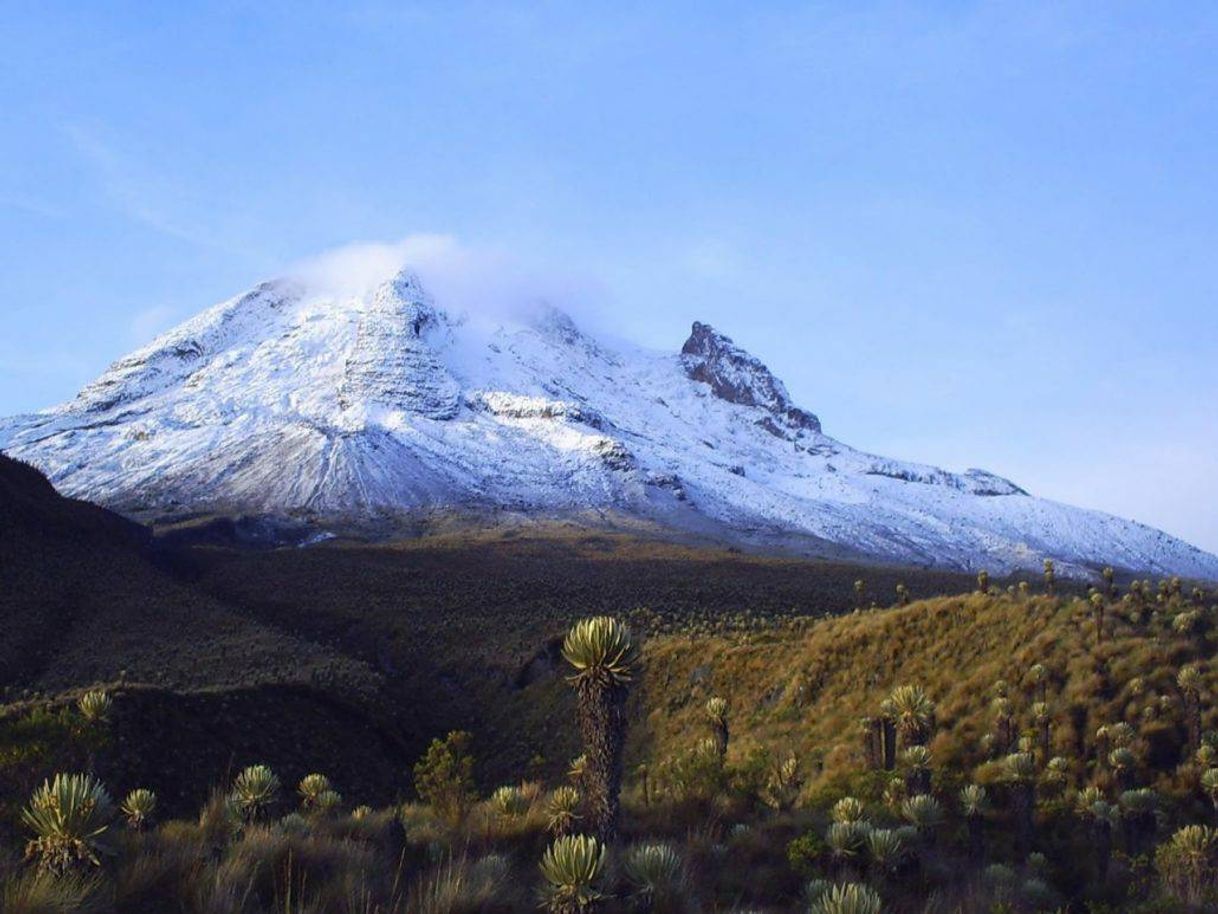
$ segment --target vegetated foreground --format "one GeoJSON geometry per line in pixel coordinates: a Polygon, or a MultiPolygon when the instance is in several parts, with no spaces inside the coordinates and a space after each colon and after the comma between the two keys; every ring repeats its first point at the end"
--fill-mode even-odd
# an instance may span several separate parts
{"type": "Polygon", "coordinates": [[[0,458],[5,697],[0,723],[0,907],[3,911],[209,912],[483,911],[669,910],[866,911],[1211,910],[1215,903],[1218,718],[1213,710],[1216,594],[1181,582],[1106,579],[1090,593],[1068,592],[1048,562],[1043,579],[1011,582],[760,558],[570,530],[525,538],[445,536],[407,545],[256,552],[156,550],[143,531],[91,506],[60,499],[38,474],[0,458]]]}
{"type": "MultiPolygon", "coordinates": [[[[1086,597],[1063,593],[1052,578],[1002,589],[981,578],[977,592],[823,617],[775,584],[749,616],[699,616],[700,592],[690,590],[687,614],[639,611],[570,624],[571,607],[551,607],[544,575],[516,598],[465,616],[445,602],[454,576],[478,569],[489,594],[504,586],[497,548],[468,543],[434,545],[405,560],[399,550],[197,555],[194,586],[260,626],[280,632],[291,604],[300,608],[290,635],[353,658],[386,641],[385,657],[368,665],[386,696],[459,711],[484,699],[487,733],[437,732],[424,752],[386,738],[401,722],[369,714],[364,734],[327,730],[345,711],[306,722],[303,707],[263,683],[243,709],[230,688],[215,697],[234,721],[209,737],[222,744],[251,728],[279,729],[300,747],[267,765],[233,751],[227,769],[208,771],[216,791],[190,810],[156,777],[176,703],[150,687],[120,684],[63,701],[10,706],[0,731],[9,833],[5,910],[324,912],[592,910],[865,912],[1117,910],[1204,911],[1218,903],[1218,717],[1213,710],[1216,595],[1175,581],[1101,585],[1086,597]],[[365,763],[321,770],[322,743],[347,739],[365,763]],[[141,731],[140,702],[170,711],[141,731]],[[524,759],[511,770],[490,754],[511,746],[524,759]],[[529,645],[556,632],[561,642],[528,660],[529,645]],[[345,562],[363,568],[358,586],[334,570],[345,562]],[[405,567],[416,583],[392,601],[405,567]],[[397,774],[396,801],[379,793],[397,774]],[[446,684],[425,656],[457,677],[446,684]],[[141,769],[130,760],[139,754],[159,760],[141,769]],[[384,760],[409,754],[396,773],[384,760]]],[[[668,570],[648,578],[654,544],[601,544],[639,588],[690,587],[668,570]]],[[[724,554],[688,572],[714,594],[752,561],[724,554]]],[[[522,542],[509,566],[554,568],[554,545],[522,542]]],[[[588,606],[602,607],[606,582],[585,568],[588,606]]],[[[865,579],[845,597],[867,607],[875,584],[865,579]]],[[[569,543],[571,562],[589,562],[589,543],[569,543]]],[[[175,696],[205,703],[206,689],[175,696]]],[[[166,768],[184,775],[190,757],[166,768]]]]}

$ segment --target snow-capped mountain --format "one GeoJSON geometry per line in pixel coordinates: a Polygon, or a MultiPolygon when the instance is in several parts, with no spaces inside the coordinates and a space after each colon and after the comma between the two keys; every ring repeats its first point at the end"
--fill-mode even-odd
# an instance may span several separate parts
{"type": "Polygon", "coordinates": [[[60,490],[146,520],[218,513],[307,522],[318,530],[392,531],[398,522],[443,512],[607,513],[636,516],[665,526],[818,553],[996,571],[1038,567],[1049,556],[1065,568],[1111,564],[1128,569],[1218,579],[1218,558],[1144,525],[1036,498],[1005,479],[977,469],[961,474],[861,453],[825,435],[816,416],[797,406],[766,366],[712,327],[697,322],[680,352],[652,352],[593,340],[557,309],[538,307],[526,316],[495,320],[444,310],[407,271],[366,293],[322,292],[298,280],[273,281],[212,308],[116,363],[67,405],[0,422],[0,449],[43,468],[60,490]]]}

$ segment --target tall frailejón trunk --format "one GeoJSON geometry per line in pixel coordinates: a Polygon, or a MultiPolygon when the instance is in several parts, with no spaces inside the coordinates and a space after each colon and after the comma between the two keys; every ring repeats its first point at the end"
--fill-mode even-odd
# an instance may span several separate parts
{"type": "Polygon", "coordinates": [[[878,770],[884,767],[884,722],[881,718],[865,717],[860,722],[860,731],[862,736],[864,757],[866,765],[869,770],[878,770]]]}
{"type": "Polygon", "coordinates": [[[896,768],[896,758],[897,736],[895,722],[888,718],[883,718],[883,769],[890,771],[896,768]]]}
{"type": "Polygon", "coordinates": [[[1031,852],[1034,840],[1035,830],[1035,791],[1033,783],[1020,783],[1015,785],[1012,794],[1012,804],[1015,821],[1015,839],[1016,851],[1020,858],[1025,858],[1031,852]]]}
{"type": "Polygon", "coordinates": [[[1100,885],[1106,884],[1112,855],[1112,827],[1107,821],[1096,821],[1094,828],[1095,850],[1096,856],[1097,878],[1100,885]]]}
{"type": "Polygon", "coordinates": [[[721,761],[725,760],[729,744],[730,734],[729,726],[726,719],[715,720],[712,726],[712,732],[715,743],[716,753],[721,761]]]}
{"type": "Polygon", "coordinates": [[[591,833],[605,845],[616,841],[623,770],[623,751],[626,722],[625,713],[626,689],[602,677],[589,677],[578,681],[577,692],[581,734],[587,761],[587,768],[584,780],[591,833]]]}
{"type": "Polygon", "coordinates": [[[982,814],[967,816],[967,825],[969,840],[969,857],[974,866],[979,866],[984,863],[986,851],[985,842],[985,828],[982,814]]]}

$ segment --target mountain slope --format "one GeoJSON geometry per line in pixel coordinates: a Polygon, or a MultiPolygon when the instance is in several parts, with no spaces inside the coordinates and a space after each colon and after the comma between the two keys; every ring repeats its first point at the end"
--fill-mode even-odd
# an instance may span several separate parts
{"type": "Polygon", "coordinates": [[[594,511],[621,512],[674,528],[827,555],[875,557],[886,561],[1001,571],[1036,567],[1049,556],[1068,568],[1108,563],[1135,570],[1218,579],[1218,559],[1149,527],[1031,497],[1011,482],[977,469],[961,474],[861,453],[824,434],[817,416],[797,406],[766,366],[709,326],[697,323],[679,355],[606,345],[581,332],[566,315],[547,307],[500,319],[441,310],[411,273],[404,272],[362,294],[336,294],[288,280],[271,282],[215,307],[124,358],[63,407],[0,422],[0,448],[45,469],[59,489],[145,520],[177,519],[202,514],[245,514],[306,523],[321,531],[391,533],[405,521],[456,510],[486,517],[507,510],[552,514],[594,511]]]}
{"type": "Polygon", "coordinates": [[[105,682],[116,695],[115,738],[96,760],[102,778],[134,777],[156,789],[168,811],[195,811],[227,766],[267,761],[300,778],[305,764],[337,771],[371,796],[391,797],[425,732],[411,708],[385,698],[385,678],[365,662],[255,618],[200,591],[168,565],[186,560],[158,553],[148,530],[94,505],[64,498],[34,469],[0,455],[0,711],[0,741],[10,753],[0,767],[0,811],[34,787],[24,774],[49,775],[34,764],[51,747],[13,721],[66,690],[70,701],[83,689],[105,682]],[[352,744],[363,747],[358,758],[345,749],[352,744]],[[156,751],[148,751],[148,734],[155,734],[156,751]],[[29,756],[12,748],[27,745],[29,756]]]}
{"type": "Polygon", "coordinates": [[[91,504],[64,498],[34,469],[0,455],[0,622],[6,634],[0,645],[0,684],[51,691],[128,675],[131,680],[183,689],[260,685],[266,683],[341,683],[354,693],[376,692],[380,682],[369,668],[309,642],[252,621],[214,599],[193,590],[164,566],[146,529],[91,504]]]}

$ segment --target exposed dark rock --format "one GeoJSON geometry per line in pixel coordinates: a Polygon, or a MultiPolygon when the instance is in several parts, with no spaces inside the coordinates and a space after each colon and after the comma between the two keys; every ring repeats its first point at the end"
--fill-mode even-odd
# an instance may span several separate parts
{"type": "Polygon", "coordinates": [[[634,458],[624,444],[614,439],[602,438],[594,444],[593,449],[609,469],[618,470],[628,470],[634,468],[635,464],[634,458]]]}
{"type": "Polygon", "coordinates": [[[792,403],[785,387],[760,360],[736,346],[731,339],[706,324],[694,322],[690,336],[682,347],[682,360],[687,374],[691,379],[708,384],[716,397],[740,405],[761,407],[769,412],[777,422],[763,425],[771,432],[787,438],[791,432],[805,431],[821,432],[820,421],[815,415],[797,407],[792,403]],[[784,433],[779,425],[788,430],[784,433]]]}
{"type": "Polygon", "coordinates": [[[687,496],[682,480],[677,474],[667,473],[653,475],[649,480],[650,484],[659,488],[671,491],[676,498],[680,501],[686,500],[687,496]]]}
{"type": "Polygon", "coordinates": [[[971,469],[959,476],[940,469],[903,464],[885,460],[877,460],[865,471],[867,475],[887,477],[905,482],[946,486],[980,496],[1028,495],[1027,492],[1008,480],[983,470],[971,469]]]}

